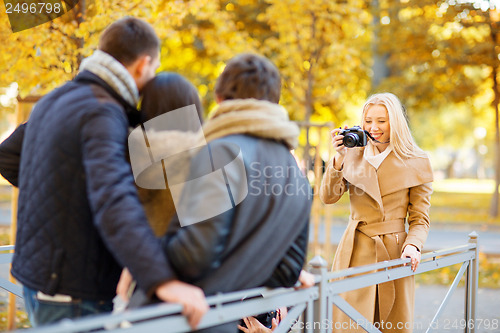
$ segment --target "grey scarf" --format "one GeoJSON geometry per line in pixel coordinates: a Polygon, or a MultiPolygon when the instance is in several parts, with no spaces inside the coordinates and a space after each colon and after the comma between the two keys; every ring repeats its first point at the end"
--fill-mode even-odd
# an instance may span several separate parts
{"type": "Polygon", "coordinates": [[[108,84],[130,104],[135,107],[139,100],[139,94],[137,86],[132,76],[122,64],[110,55],[97,49],[91,56],[83,60],[80,66],[80,71],[87,70],[96,75],[108,84]]]}

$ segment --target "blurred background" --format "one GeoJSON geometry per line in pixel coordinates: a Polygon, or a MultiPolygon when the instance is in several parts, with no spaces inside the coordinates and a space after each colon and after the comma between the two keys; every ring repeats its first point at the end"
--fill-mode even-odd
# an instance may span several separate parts
{"type": "MultiPolygon", "coordinates": [[[[426,250],[464,244],[468,233],[475,229],[479,234],[482,254],[480,287],[499,288],[500,227],[498,187],[500,182],[499,89],[500,51],[500,0],[371,0],[275,0],[152,0],[80,0],[77,6],[56,20],[13,34],[6,11],[0,11],[0,142],[9,135],[19,122],[26,120],[33,105],[43,95],[76,75],[81,61],[95,50],[100,32],[110,23],[126,15],[141,17],[153,25],[162,41],[160,70],[180,73],[197,85],[207,115],[214,106],[214,85],[227,60],[240,52],[255,52],[266,56],[276,64],[283,78],[282,104],[301,127],[300,146],[295,153],[313,186],[317,186],[321,178],[323,166],[332,155],[329,132],[335,127],[357,125],[364,100],[374,92],[394,92],[406,107],[413,135],[420,146],[429,153],[435,174],[431,213],[431,230],[426,250]]],[[[313,210],[311,236],[311,255],[320,254],[330,262],[349,215],[349,199],[343,198],[337,205],[324,206],[316,200],[313,210]]],[[[0,187],[0,219],[5,235],[0,235],[0,241],[7,245],[12,211],[10,186],[3,180],[0,187]]],[[[420,283],[449,283],[453,270],[430,274],[420,277],[420,283]]]]}
{"type": "MultiPolygon", "coordinates": [[[[319,154],[324,162],[329,159],[328,131],[335,126],[358,124],[361,104],[371,93],[389,91],[398,95],[407,108],[414,136],[421,147],[430,153],[437,180],[448,179],[479,179],[480,183],[466,183],[470,190],[493,192],[497,167],[498,103],[500,99],[497,76],[500,61],[499,56],[500,1],[430,0],[352,0],[336,1],[314,0],[237,0],[233,1],[201,0],[111,1],[83,0],[61,17],[36,27],[12,34],[6,12],[0,14],[0,140],[16,127],[16,122],[25,119],[37,98],[76,75],[81,61],[95,50],[100,32],[111,22],[126,15],[140,16],[154,26],[162,41],[160,70],[177,72],[187,77],[198,87],[207,114],[214,105],[213,86],[227,60],[239,52],[255,52],[269,57],[280,69],[283,79],[283,92],[281,103],[288,109],[291,118],[302,126],[301,147],[296,153],[304,159],[305,167],[311,171],[315,154],[319,154]],[[16,108],[19,103],[22,115],[16,116],[16,108]]],[[[491,216],[498,215],[498,197],[491,202],[491,216]]]]}

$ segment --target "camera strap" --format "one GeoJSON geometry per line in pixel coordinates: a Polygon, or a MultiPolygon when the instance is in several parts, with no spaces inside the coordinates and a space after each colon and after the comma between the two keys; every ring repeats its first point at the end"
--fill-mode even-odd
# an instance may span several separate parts
{"type": "Polygon", "coordinates": [[[373,138],[368,131],[364,130],[365,134],[373,141],[377,143],[386,144],[386,143],[390,143],[390,140],[389,140],[385,142],[381,142],[373,138]]]}

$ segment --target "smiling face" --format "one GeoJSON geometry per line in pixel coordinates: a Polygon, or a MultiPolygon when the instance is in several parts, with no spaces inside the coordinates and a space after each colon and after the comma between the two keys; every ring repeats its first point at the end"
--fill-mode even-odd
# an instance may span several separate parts
{"type": "Polygon", "coordinates": [[[382,143],[371,142],[381,151],[385,150],[389,144],[390,138],[390,125],[388,112],[385,106],[376,104],[370,106],[366,111],[363,121],[363,129],[369,132],[372,137],[382,143]]]}

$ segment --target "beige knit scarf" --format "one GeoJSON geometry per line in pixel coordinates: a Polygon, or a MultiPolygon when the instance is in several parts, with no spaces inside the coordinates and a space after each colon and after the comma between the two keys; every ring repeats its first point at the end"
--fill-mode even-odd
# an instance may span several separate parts
{"type": "Polygon", "coordinates": [[[82,61],[79,70],[82,71],[87,70],[96,75],[104,81],[127,101],[131,105],[135,107],[139,100],[139,94],[137,86],[132,76],[122,64],[112,56],[107,53],[97,49],[93,54],[82,61]]]}
{"type": "Polygon", "coordinates": [[[210,116],[208,120],[203,127],[203,132],[207,142],[223,137],[234,134],[246,134],[262,138],[283,141],[289,149],[293,149],[297,147],[298,141],[299,129],[297,125],[289,120],[288,113],[283,107],[278,104],[260,100],[252,99],[225,100],[219,106],[210,116]]]}

